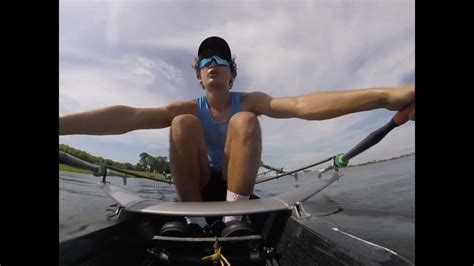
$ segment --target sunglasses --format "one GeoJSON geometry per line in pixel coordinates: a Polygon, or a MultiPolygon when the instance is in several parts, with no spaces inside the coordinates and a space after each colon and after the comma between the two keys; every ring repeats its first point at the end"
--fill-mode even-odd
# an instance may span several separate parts
{"type": "Polygon", "coordinates": [[[202,69],[209,66],[212,62],[214,59],[216,63],[216,64],[220,66],[230,66],[230,62],[229,61],[218,56],[211,56],[213,57],[205,58],[202,59],[201,58],[199,66],[201,70],[202,69]]]}

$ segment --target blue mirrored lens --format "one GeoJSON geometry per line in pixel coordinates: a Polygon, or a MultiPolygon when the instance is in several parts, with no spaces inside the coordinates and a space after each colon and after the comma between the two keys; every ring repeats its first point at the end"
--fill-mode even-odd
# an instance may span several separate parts
{"type": "Polygon", "coordinates": [[[218,56],[213,56],[209,58],[205,58],[200,61],[200,69],[202,69],[210,65],[214,59],[216,61],[217,65],[222,66],[230,66],[230,62],[225,59],[221,58],[218,56]]]}

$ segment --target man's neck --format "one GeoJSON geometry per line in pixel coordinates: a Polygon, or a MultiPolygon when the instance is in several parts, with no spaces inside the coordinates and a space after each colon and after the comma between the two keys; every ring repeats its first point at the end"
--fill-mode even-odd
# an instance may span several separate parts
{"type": "Polygon", "coordinates": [[[231,103],[230,91],[228,89],[224,90],[208,90],[210,89],[206,90],[206,95],[207,101],[211,108],[220,112],[225,111],[230,107],[231,103]]]}

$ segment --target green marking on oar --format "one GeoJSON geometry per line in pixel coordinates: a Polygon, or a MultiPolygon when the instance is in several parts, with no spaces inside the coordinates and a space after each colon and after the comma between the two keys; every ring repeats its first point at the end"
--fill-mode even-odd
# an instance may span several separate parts
{"type": "Polygon", "coordinates": [[[348,161],[344,159],[344,154],[340,153],[342,154],[337,154],[334,159],[335,164],[338,168],[342,168],[347,167],[348,163],[348,161]]]}
{"type": "Polygon", "coordinates": [[[92,174],[95,176],[100,176],[105,177],[107,173],[107,169],[106,165],[102,164],[100,164],[97,171],[92,174]]]}

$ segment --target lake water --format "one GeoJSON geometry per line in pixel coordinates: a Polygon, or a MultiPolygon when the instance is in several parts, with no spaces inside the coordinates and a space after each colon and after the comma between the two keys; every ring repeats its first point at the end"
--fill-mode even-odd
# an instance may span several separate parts
{"type": "MultiPolygon", "coordinates": [[[[356,236],[391,249],[409,260],[414,261],[415,253],[415,156],[411,156],[378,163],[343,169],[344,176],[317,195],[304,202],[305,211],[337,225],[340,229],[356,236]]],[[[60,202],[59,237],[60,241],[104,227],[109,225],[105,218],[106,210],[114,201],[107,196],[97,185],[99,179],[91,175],[64,172],[60,172],[60,202]]],[[[176,201],[177,197],[174,186],[141,179],[128,179],[125,187],[121,178],[108,178],[111,182],[143,197],[155,199],[161,201],[176,201]]],[[[297,183],[292,177],[286,177],[256,185],[254,193],[262,197],[268,197],[289,191],[308,182],[314,182],[317,173],[300,173],[297,183]]]]}

